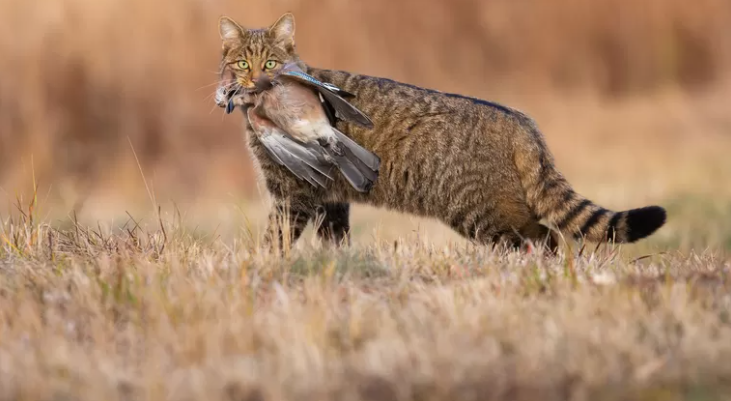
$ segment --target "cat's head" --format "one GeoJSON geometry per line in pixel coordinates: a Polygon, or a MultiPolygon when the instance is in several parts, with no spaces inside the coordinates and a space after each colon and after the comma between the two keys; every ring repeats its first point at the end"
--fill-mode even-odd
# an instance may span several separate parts
{"type": "Polygon", "coordinates": [[[301,63],[296,53],[294,40],[295,26],[294,16],[288,13],[283,15],[268,28],[256,29],[246,29],[228,17],[221,17],[219,24],[219,29],[222,42],[222,73],[229,74],[227,82],[246,89],[255,89],[257,80],[261,78],[271,78],[287,63],[292,62],[301,63]]]}

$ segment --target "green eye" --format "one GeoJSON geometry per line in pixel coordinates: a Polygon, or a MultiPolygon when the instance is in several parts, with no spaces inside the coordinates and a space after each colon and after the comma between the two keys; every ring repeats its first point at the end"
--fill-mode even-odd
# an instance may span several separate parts
{"type": "Polygon", "coordinates": [[[272,60],[268,60],[265,64],[265,69],[270,70],[276,67],[277,63],[276,61],[272,60]]]}
{"type": "Polygon", "coordinates": [[[249,69],[249,63],[246,61],[238,61],[237,63],[237,67],[240,69],[245,70],[249,69]]]}

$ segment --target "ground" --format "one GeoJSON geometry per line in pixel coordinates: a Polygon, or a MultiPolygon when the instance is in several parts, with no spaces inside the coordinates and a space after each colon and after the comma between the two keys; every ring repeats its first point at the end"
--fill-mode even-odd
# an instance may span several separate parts
{"type": "Polygon", "coordinates": [[[249,400],[308,399],[357,400],[610,399],[641,400],[710,399],[728,390],[731,352],[731,264],[709,253],[669,254],[629,259],[616,247],[565,249],[566,254],[554,259],[539,254],[521,255],[467,245],[434,246],[412,237],[395,242],[377,241],[338,252],[307,246],[283,257],[262,252],[245,239],[225,243],[212,237],[200,238],[171,224],[150,233],[131,224],[114,234],[84,227],[62,231],[20,223],[6,224],[0,256],[0,399],[216,399],[249,400]]]}

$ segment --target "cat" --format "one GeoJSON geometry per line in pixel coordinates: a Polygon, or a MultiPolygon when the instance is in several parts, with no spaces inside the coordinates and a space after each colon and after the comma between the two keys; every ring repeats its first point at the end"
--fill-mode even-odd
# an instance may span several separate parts
{"type": "MultiPolygon", "coordinates": [[[[505,244],[518,249],[529,243],[544,245],[555,253],[559,236],[540,221],[545,221],[563,234],[596,242],[631,243],[651,235],[666,223],[666,210],[658,205],[617,212],[601,207],[576,192],[555,165],[553,156],[535,122],[523,112],[493,102],[419,87],[389,79],[307,66],[296,52],[294,15],[286,13],[268,28],[246,29],[228,17],[221,17],[219,27],[222,43],[222,66],[228,67],[230,78],[222,78],[220,86],[230,89],[254,88],[260,78],[273,76],[286,63],[294,63],[309,75],[355,95],[350,102],[369,116],[375,125],[370,129],[340,121],[334,121],[336,128],[379,157],[381,161],[378,181],[368,192],[359,192],[338,176],[325,189],[300,180],[271,158],[254,135],[246,118],[244,122],[250,153],[274,202],[270,212],[265,240],[269,244],[283,239],[282,223],[289,224],[289,243],[295,243],[309,222],[322,217],[317,234],[322,240],[337,244],[350,243],[350,203],[358,203],[440,220],[464,237],[482,244],[505,244]],[[285,210],[286,221],[279,218],[285,210]]],[[[247,105],[240,107],[247,114],[247,105]]]]}

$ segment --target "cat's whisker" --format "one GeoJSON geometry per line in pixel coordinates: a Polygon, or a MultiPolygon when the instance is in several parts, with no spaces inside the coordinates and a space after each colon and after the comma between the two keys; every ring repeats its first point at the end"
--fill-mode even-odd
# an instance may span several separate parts
{"type": "Polygon", "coordinates": [[[236,82],[232,79],[229,79],[225,80],[221,80],[202,86],[194,90],[198,91],[202,89],[208,88],[215,85],[221,85],[219,84],[230,85],[236,82]]]}
{"type": "Polygon", "coordinates": [[[205,96],[202,100],[203,101],[207,101],[215,96],[216,93],[214,92],[212,93],[211,93],[205,96]]]}
{"type": "Polygon", "coordinates": [[[209,112],[208,115],[212,114],[212,112],[219,106],[215,105],[213,106],[212,107],[209,112]]]}
{"type": "MultiPolygon", "coordinates": [[[[233,81],[223,85],[224,89],[226,89],[227,92],[231,92],[232,88],[237,87],[233,92],[237,92],[239,91],[241,87],[237,82],[233,81]]],[[[216,88],[216,90],[210,93],[204,97],[201,101],[204,102],[216,96],[219,89],[220,88],[216,88]]]]}

